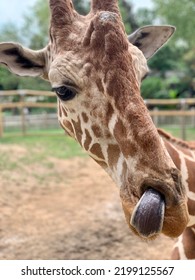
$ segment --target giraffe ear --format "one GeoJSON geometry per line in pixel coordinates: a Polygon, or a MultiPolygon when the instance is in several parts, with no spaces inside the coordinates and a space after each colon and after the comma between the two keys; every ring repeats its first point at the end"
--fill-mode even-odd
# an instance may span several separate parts
{"type": "Polygon", "coordinates": [[[166,26],[145,26],[140,28],[130,35],[128,37],[129,42],[138,47],[143,53],[146,58],[147,59],[151,58],[168,40],[173,34],[174,33],[176,29],[174,26],[168,26],[170,25],[166,26]]]}
{"type": "Polygon", "coordinates": [[[46,49],[45,49],[38,51],[34,51],[30,49],[26,48],[25,48],[19,44],[15,43],[0,43],[0,64],[2,64],[6,66],[10,71],[20,76],[30,76],[34,77],[38,76],[42,76],[44,77],[45,68],[46,49]]]}

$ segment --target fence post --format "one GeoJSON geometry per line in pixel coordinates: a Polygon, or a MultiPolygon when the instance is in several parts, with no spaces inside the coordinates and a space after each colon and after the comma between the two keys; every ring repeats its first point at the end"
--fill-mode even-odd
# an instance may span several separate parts
{"type": "MultiPolygon", "coordinates": [[[[181,138],[184,140],[186,140],[186,117],[185,115],[181,115],[180,121],[181,129],[181,138]]],[[[181,107],[181,111],[185,111],[186,109],[186,101],[185,99],[181,99],[180,101],[181,107]]]]}
{"type": "Polygon", "coordinates": [[[46,111],[43,113],[43,115],[44,125],[43,125],[46,130],[48,127],[48,115],[46,111]]]}
{"type": "Polygon", "coordinates": [[[158,107],[154,107],[153,111],[157,113],[155,115],[154,113],[153,121],[156,127],[158,127],[159,123],[159,119],[158,112],[159,111],[158,107]]]}
{"type": "Polygon", "coordinates": [[[195,107],[192,107],[191,110],[194,114],[192,116],[192,127],[195,128],[195,107]]]}
{"type": "Polygon", "coordinates": [[[4,137],[3,136],[3,111],[1,105],[0,107],[0,138],[4,137]]]}
{"type": "Polygon", "coordinates": [[[24,109],[25,93],[25,92],[21,90],[20,92],[19,90],[20,99],[21,107],[20,111],[21,115],[21,121],[22,135],[25,136],[26,134],[26,121],[24,109]]]}

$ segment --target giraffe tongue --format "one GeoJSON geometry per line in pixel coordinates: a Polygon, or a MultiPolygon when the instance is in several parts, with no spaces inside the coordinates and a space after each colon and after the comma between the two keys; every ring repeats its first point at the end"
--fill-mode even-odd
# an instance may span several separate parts
{"type": "Polygon", "coordinates": [[[130,225],[137,231],[139,235],[145,238],[151,237],[157,235],[162,229],[164,217],[165,206],[165,202],[163,197],[160,193],[155,190],[151,188],[145,191],[135,208],[131,217],[130,225]]]}

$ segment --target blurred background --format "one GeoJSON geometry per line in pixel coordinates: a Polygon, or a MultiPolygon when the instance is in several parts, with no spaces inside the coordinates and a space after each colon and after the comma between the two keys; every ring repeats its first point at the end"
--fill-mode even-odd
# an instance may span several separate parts
{"type": "MultiPolygon", "coordinates": [[[[141,259],[168,259],[174,241],[163,237],[149,244],[138,240],[129,233],[121,210],[118,192],[109,178],[92,160],[88,158],[78,144],[64,134],[63,130],[58,126],[56,107],[56,99],[48,83],[38,78],[22,78],[12,74],[0,65],[0,205],[1,209],[0,218],[0,259],[141,259]]],[[[195,0],[119,0],[120,8],[128,35],[143,25],[154,25],[167,24],[176,26],[177,30],[172,38],[149,62],[150,74],[142,83],[141,92],[155,124],[177,137],[191,141],[195,140],[195,31],[195,0]]],[[[38,0],[0,0],[0,41],[15,41],[33,49],[42,49],[48,42],[48,32],[49,18],[48,1],[38,0]]],[[[73,0],[76,9],[82,14],[86,14],[89,9],[89,0],[73,0]]]]}

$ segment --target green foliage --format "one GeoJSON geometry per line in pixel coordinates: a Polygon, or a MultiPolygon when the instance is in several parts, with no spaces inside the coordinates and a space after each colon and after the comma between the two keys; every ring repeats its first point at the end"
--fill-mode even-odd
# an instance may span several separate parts
{"type": "Polygon", "coordinates": [[[122,18],[123,18],[123,20],[127,34],[129,34],[134,31],[134,30],[138,28],[138,24],[137,23],[134,15],[132,10],[132,6],[130,2],[126,0],[119,0],[119,6],[122,18]]]}
{"type": "Polygon", "coordinates": [[[20,36],[20,31],[17,26],[12,23],[8,23],[4,25],[0,28],[0,41],[3,42],[9,41],[22,42],[23,40],[21,34],[20,36]]]}
{"type": "Polygon", "coordinates": [[[20,81],[18,87],[19,89],[23,89],[38,90],[51,90],[51,87],[48,81],[42,80],[41,78],[27,77],[23,77],[19,79],[21,80],[20,81]]]}
{"type": "Polygon", "coordinates": [[[153,0],[153,1],[155,5],[155,9],[156,13],[160,16],[163,23],[168,23],[173,25],[176,26],[177,30],[176,34],[173,41],[177,41],[182,39],[184,44],[187,44],[190,48],[194,46],[195,36],[194,28],[195,24],[195,16],[194,18],[195,10],[195,0],[183,0],[179,1],[171,0],[153,0]]]}
{"type": "Polygon", "coordinates": [[[182,57],[183,53],[177,48],[172,46],[172,47],[168,44],[167,44],[156,54],[152,57],[148,64],[150,68],[154,70],[155,71],[159,71],[160,75],[163,76],[164,76],[165,72],[170,71],[168,70],[173,70],[177,68],[181,65],[180,61],[182,57]]]}
{"type": "Polygon", "coordinates": [[[186,63],[186,73],[185,80],[188,80],[189,87],[190,91],[194,93],[195,91],[195,48],[193,48],[187,52],[184,56],[183,58],[185,63],[186,63]]]}
{"type": "MultiPolygon", "coordinates": [[[[33,162],[45,162],[45,159],[49,157],[54,157],[63,159],[75,157],[80,156],[85,156],[86,154],[75,140],[67,136],[63,135],[59,135],[59,132],[55,132],[54,135],[50,135],[49,137],[45,135],[31,136],[22,136],[12,137],[8,134],[1,138],[0,139],[0,145],[5,145],[10,146],[14,144],[20,145],[22,147],[26,148],[30,153],[26,155],[24,159],[28,165],[33,162]]],[[[10,154],[8,149],[7,160],[11,159],[10,154]]],[[[5,159],[5,152],[4,157],[5,159]]],[[[62,130],[59,131],[62,132],[62,130]]],[[[1,164],[0,167],[1,169],[1,164]]]]}
{"type": "Polygon", "coordinates": [[[140,8],[136,13],[136,20],[139,26],[151,25],[154,24],[155,16],[155,12],[153,10],[149,10],[146,8],[140,8]]]}
{"type": "MultiPolygon", "coordinates": [[[[49,33],[49,27],[50,13],[48,5],[48,1],[37,0],[33,6],[32,7],[30,11],[24,18],[24,25],[22,29],[22,32],[27,39],[27,43],[30,48],[35,49],[40,49],[46,46],[47,45],[49,38],[48,39],[49,33]]],[[[88,10],[88,5],[84,5],[84,1],[77,0],[73,0],[74,5],[77,11],[81,14],[86,14],[88,10]]]]}
{"type": "Polygon", "coordinates": [[[39,78],[23,77],[19,77],[14,74],[10,73],[5,67],[0,66],[0,90],[12,90],[23,89],[42,90],[50,90],[51,88],[49,83],[39,78]]]}
{"type": "Polygon", "coordinates": [[[161,78],[159,77],[152,76],[147,78],[142,82],[141,90],[142,96],[145,99],[165,98],[167,98],[167,95],[165,90],[165,86],[161,78]]]}
{"type": "Polygon", "coordinates": [[[19,84],[19,80],[17,76],[12,74],[5,68],[1,66],[0,67],[0,90],[12,90],[17,89],[19,84]]]}
{"type": "MultiPolygon", "coordinates": [[[[186,0],[179,1],[167,0],[153,0],[154,4],[154,11],[138,11],[137,15],[140,15],[142,20],[145,16],[146,21],[140,20],[140,16],[138,19],[139,24],[149,24],[154,23],[156,19],[163,24],[170,24],[176,26],[176,32],[167,45],[162,48],[149,62],[149,66],[152,74],[157,75],[161,78],[164,85],[165,91],[163,95],[171,98],[182,97],[191,97],[195,95],[195,58],[194,45],[195,35],[194,31],[195,21],[194,15],[195,7],[195,0],[190,1],[186,0]],[[173,81],[174,77],[179,77],[177,80],[173,81]],[[172,77],[172,82],[168,77],[172,77]],[[151,15],[153,14],[153,21],[151,15]]],[[[146,87],[144,84],[144,91],[146,87]]],[[[164,90],[159,92],[161,93],[164,91],[164,90]]]]}
{"type": "Polygon", "coordinates": [[[48,5],[48,1],[37,0],[30,10],[29,10],[28,14],[24,16],[24,25],[22,29],[22,33],[23,35],[26,39],[26,43],[30,48],[35,49],[40,49],[44,47],[48,42],[48,35],[49,21],[50,17],[48,5]]]}
{"type": "Polygon", "coordinates": [[[89,2],[85,3],[87,1],[81,0],[73,0],[73,2],[75,9],[80,13],[78,14],[85,15],[88,13],[89,9],[89,2]]]}

